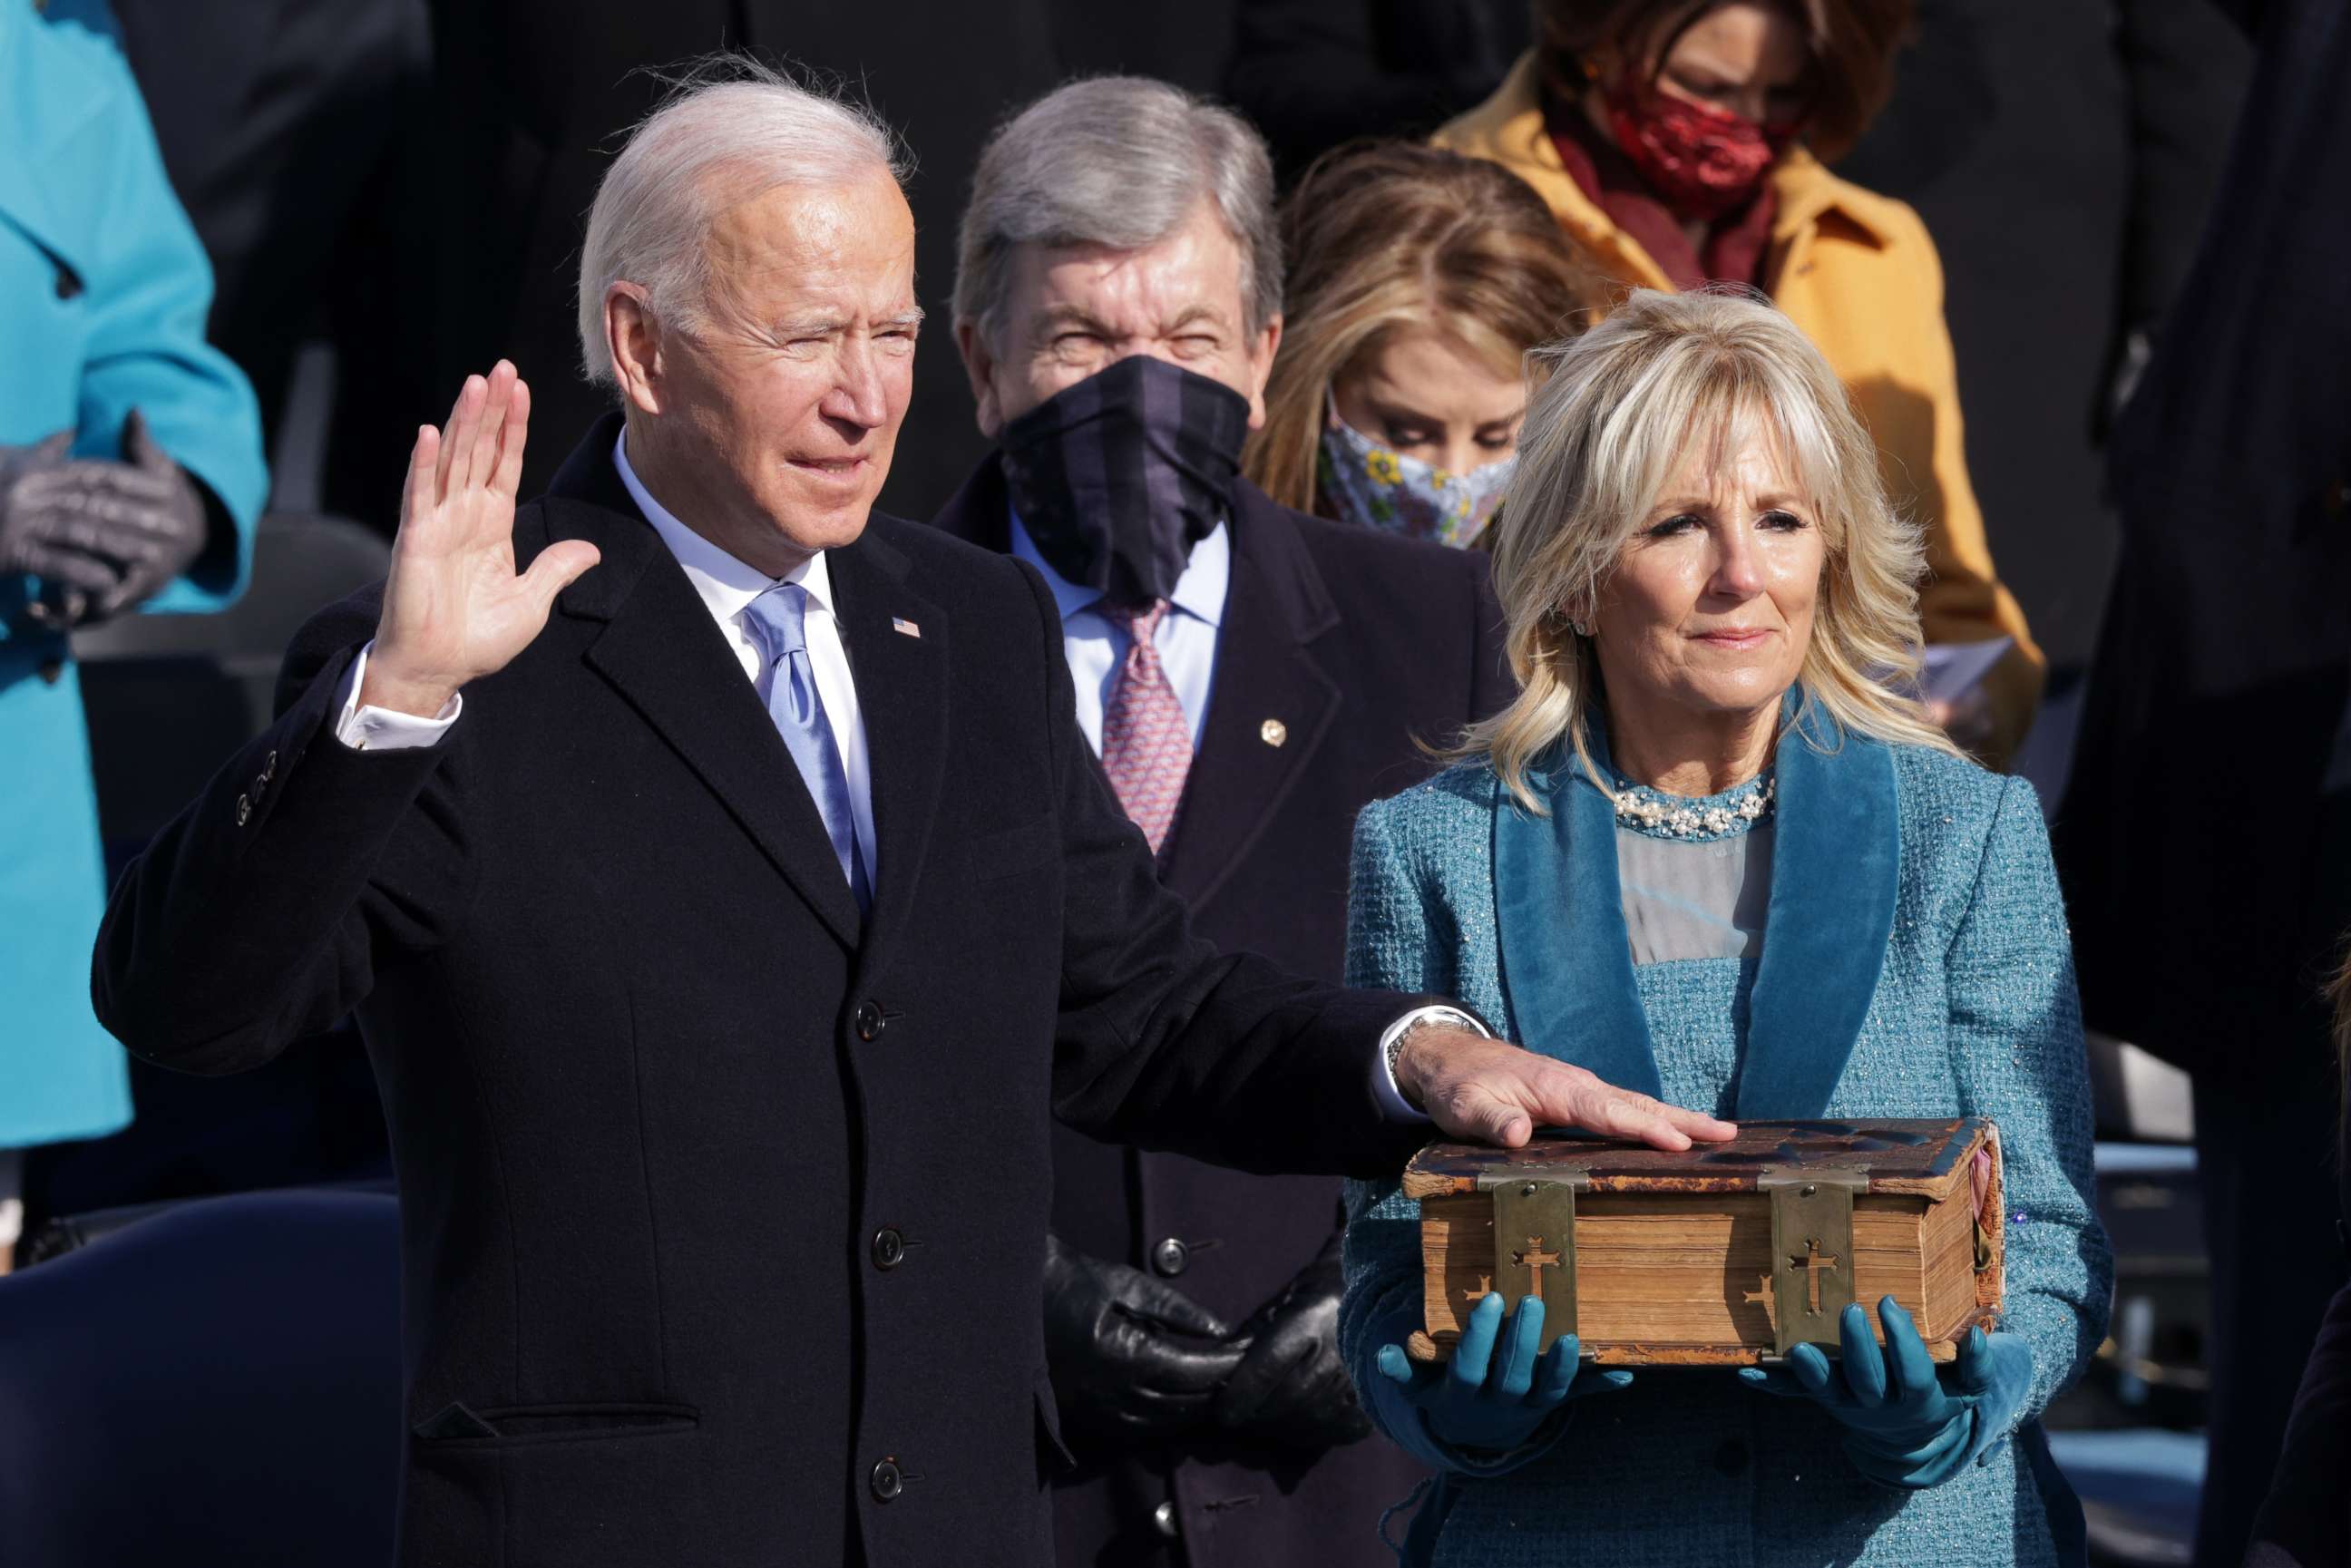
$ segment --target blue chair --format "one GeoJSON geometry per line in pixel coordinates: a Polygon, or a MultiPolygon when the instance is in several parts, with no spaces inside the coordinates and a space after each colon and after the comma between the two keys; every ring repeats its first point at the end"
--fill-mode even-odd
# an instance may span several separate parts
{"type": "Polygon", "coordinates": [[[190,1202],[130,1225],[65,1256],[0,1279],[0,1563],[42,1568],[197,1568],[267,1563],[277,1568],[370,1568],[392,1557],[402,1440],[397,1200],[383,1194],[292,1189],[190,1202]]]}

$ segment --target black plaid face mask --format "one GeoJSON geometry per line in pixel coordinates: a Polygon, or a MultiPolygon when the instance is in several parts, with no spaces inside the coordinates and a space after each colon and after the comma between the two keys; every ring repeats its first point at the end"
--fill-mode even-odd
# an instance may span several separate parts
{"type": "Polygon", "coordinates": [[[1113,602],[1135,603],[1170,598],[1193,547],[1226,517],[1248,425],[1249,402],[1225,385],[1144,354],[1128,356],[1008,423],[1001,434],[1001,461],[1013,504],[1044,560],[1071,583],[1099,589],[1113,602]]]}

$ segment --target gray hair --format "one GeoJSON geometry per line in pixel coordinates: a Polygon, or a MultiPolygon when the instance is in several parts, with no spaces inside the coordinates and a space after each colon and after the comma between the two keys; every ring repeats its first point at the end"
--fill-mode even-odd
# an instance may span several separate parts
{"type": "Polygon", "coordinates": [[[1016,246],[1095,245],[1125,251],[1149,246],[1178,229],[1203,199],[1210,200],[1239,248],[1246,326],[1254,333],[1280,311],[1283,286],[1282,258],[1274,214],[1272,166],[1264,141],[1241,117],[1164,82],[1135,77],[1102,77],[1067,84],[1026,108],[998,131],[982,152],[960,228],[953,313],[957,324],[971,323],[992,342],[1001,326],[1016,246]]]}
{"type": "Polygon", "coordinates": [[[725,54],[705,57],[672,79],[672,94],[635,128],[598,188],[589,218],[580,267],[577,319],[584,371],[591,383],[618,385],[603,324],[603,302],[611,284],[627,280],[644,288],[653,316],[690,329],[705,325],[710,287],[706,241],[712,223],[726,209],[779,186],[839,186],[882,169],[902,184],[910,170],[895,134],[872,110],[807,87],[745,55],[725,54]]]}

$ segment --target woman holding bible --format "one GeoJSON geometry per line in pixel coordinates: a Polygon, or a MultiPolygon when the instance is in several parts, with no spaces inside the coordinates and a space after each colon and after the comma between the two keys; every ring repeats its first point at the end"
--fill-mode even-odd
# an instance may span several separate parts
{"type": "Polygon", "coordinates": [[[1741,1120],[1986,1115],[2001,1128],[2008,1216],[2004,1316],[1939,1370],[1892,1299],[1844,1314],[1838,1361],[1802,1345],[1781,1369],[1579,1370],[1572,1335],[1538,1358],[1541,1302],[1481,1301],[1446,1367],[1416,1367],[1403,1347],[1423,1319],[1417,1214],[1393,1184],[1351,1187],[1342,1346],[1377,1422],[1439,1472],[1407,1538],[1416,1563],[2059,1564],[2084,1560],[2079,1508],[2051,1464],[2036,1417],[2102,1339],[2112,1268],[2091,1207],[2091,1113],[2064,917],[2032,789],[1963,759],[1899,685],[1917,661],[1919,538],[1886,504],[1871,441],[1823,356],[1778,310],[1745,295],[1641,291],[1583,338],[1542,350],[1494,569],[1521,696],[1467,737],[1455,768],[1363,813],[1355,838],[1349,980],[1458,997],[1513,1039],[1674,1103],[1741,1120]]]}

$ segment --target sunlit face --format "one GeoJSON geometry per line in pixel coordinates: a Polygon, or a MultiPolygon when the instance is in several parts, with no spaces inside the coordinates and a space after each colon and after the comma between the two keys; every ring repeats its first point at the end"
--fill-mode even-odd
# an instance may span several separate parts
{"type": "Polygon", "coordinates": [[[690,331],[653,320],[632,285],[616,285],[607,302],[607,327],[631,412],[630,458],[666,506],[734,556],[779,576],[813,552],[854,541],[886,476],[908,401],[920,313],[914,296],[914,221],[893,179],[878,168],[870,177],[831,188],[778,187],[738,204],[717,217],[707,240],[712,286],[704,322],[690,331]]]}
{"type": "Polygon", "coordinates": [[[1655,82],[1661,92],[1688,101],[1724,110],[1758,123],[1782,126],[1801,120],[1810,106],[1812,58],[1804,27],[1792,9],[1758,0],[1730,0],[1706,12],[1678,34],[1656,65],[1655,82]]]}
{"type": "Polygon", "coordinates": [[[1203,201],[1181,226],[1154,245],[1128,251],[1096,246],[1017,247],[1002,318],[992,339],[971,322],[958,325],[957,340],[974,389],[979,429],[993,439],[1008,422],[1126,356],[1147,354],[1225,384],[1249,400],[1251,429],[1264,423],[1262,394],[1281,329],[1278,316],[1255,332],[1248,329],[1241,249],[1210,203],[1203,201]]]}
{"type": "Polygon", "coordinates": [[[1707,716],[1756,715],[1776,705],[1799,676],[1811,637],[1826,552],[1817,512],[1788,475],[1772,443],[1757,434],[1694,442],[1655,506],[1625,545],[1590,621],[1612,715],[1631,714],[1662,727],[1707,716]]]}
{"type": "Polygon", "coordinates": [[[1460,475],[1513,454],[1525,405],[1525,386],[1514,370],[1507,374],[1452,335],[1432,327],[1412,327],[1388,333],[1374,352],[1363,355],[1332,381],[1332,394],[1341,418],[1352,428],[1395,452],[1460,475]]]}

